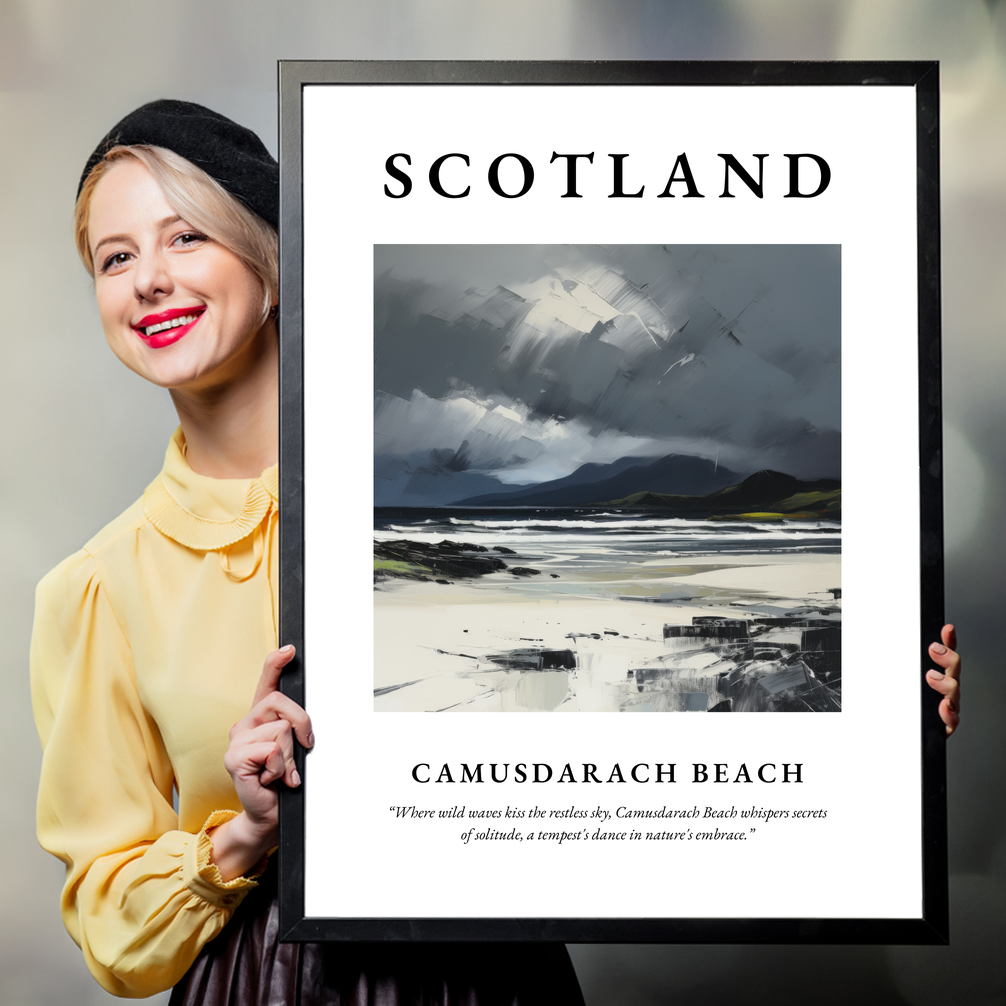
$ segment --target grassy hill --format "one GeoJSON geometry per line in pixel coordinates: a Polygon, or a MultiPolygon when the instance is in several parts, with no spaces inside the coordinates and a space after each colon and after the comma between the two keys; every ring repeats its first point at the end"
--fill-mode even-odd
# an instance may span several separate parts
{"type": "Polygon", "coordinates": [[[605,501],[603,505],[621,508],[640,508],[670,511],[684,516],[711,519],[779,520],[783,519],[828,520],[838,521],[841,517],[841,486],[838,480],[831,479],[804,481],[779,472],[764,470],[751,475],[740,483],[703,496],[671,495],[644,490],[620,499],[605,501]]]}

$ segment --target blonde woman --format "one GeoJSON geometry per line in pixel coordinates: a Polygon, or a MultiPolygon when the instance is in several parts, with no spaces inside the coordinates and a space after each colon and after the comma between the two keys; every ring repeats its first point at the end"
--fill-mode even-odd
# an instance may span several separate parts
{"type": "Polygon", "coordinates": [[[115,995],[143,997],[172,987],[172,1004],[274,1003],[491,1004],[583,1004],[574,972],[562,945],[278,945],[272,852],[277,842],[277,787],[301,785],[293,760],[294,743],[313,746],[310,717],[276,688],[293,648],[277,648],[278,508],[277,165],[255,134],[206,108],[181,101],[157,101],[128,114],[103,140],[85,166],[76,207],[77,250],[93,279],[104,334],[115,355],[137,375],[167,389],[180,418],[161,472],[137,502],[48,575],[38,588],[32,650],[32,697],[44,754],[38,808],[40,843],[66,864],[62,916],[97,982],[115,995]]]}

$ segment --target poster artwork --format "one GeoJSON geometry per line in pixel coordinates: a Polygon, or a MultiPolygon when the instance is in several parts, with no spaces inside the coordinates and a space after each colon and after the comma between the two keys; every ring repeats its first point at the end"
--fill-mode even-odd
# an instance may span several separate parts
{"type": "Polygon", "coordinates": [[[841,250],[839,245],[376,245],[374,249],[374,711],[838,712],[841,708],[841,250]]]}

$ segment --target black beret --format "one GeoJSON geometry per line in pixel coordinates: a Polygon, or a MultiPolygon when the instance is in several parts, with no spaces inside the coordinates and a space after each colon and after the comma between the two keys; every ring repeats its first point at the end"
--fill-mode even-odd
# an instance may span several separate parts
{"type": "Polygon", "coordinates": [[[198,104],[174,99],[161,99],[144,105],[127,115],[109,131],[89,158],[80,179],[78,196],[89,173],[113,146],[147,145],[167,148],[198,166],[247,207],[274,227],[278,227],[279,211],[279,166],[255,133],[228,118],[198,104]]]}

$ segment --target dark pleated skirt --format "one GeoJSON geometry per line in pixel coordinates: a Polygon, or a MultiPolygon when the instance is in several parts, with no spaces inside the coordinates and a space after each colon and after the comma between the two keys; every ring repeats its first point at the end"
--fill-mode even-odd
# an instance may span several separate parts
{"type": "Polygon", "coordinates": [[[459,944],[427,943],[278,943],[278,913],[273,869],[269,871],[259,888],[249,894],[220,936],[206,945],[183,980],[173,990],[169,1006],[583,1006],[583,997],[564,944],[486,943],[459,944]]]}

